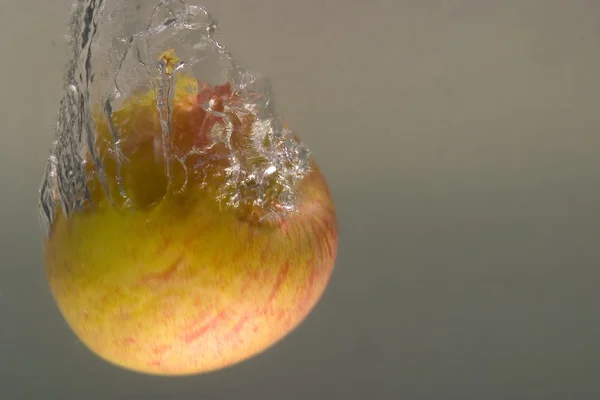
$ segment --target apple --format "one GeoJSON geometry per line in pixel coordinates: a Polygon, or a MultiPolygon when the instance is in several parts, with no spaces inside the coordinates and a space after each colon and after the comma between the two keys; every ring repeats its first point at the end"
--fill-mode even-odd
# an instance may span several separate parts
{"type": "MultiPolygon", "coordinates": [[[[102,171],[92,162],[86,162],[88,184],[91,191],[89,207],[68,216],[58,210],[44,245],[46,271],[50,289],[60,311],[71,329],[90,350],[108,362],[141,373],[161,375],[184,375],[204,373],[231,366],[268,349],[300,324],[314,307],[324,291],[331,275],[337,250],[337,223],[333,202],[323,175],[313,161],[310,172],[296,185],[295,213],[277,213],[277,183],[267,185],[267,198],[263,204],[242,201],[235,207],[224,206],[222,189],[230,150],[222,145],[207,146],[222,120],[207,112],[199,105],[209,97],[215,110],[224,111],[223,103],[235,101],[228,86],[210,87],[188,77],[178,76],[172,117],[170,157],[165,158],[155,93],[150,92],[131,97],[112,116],[113,127],[121,133],[120,148],[115,148],[106,118],[96,114],[97,140],[94,147],[102,162],[102,171]],[[192,148],[205,148],[203,152],[182,158],[192,148]]],[[[231,141],[242,149],[252,133],[252,119],[232,117],[235,125],[231,141]]],[[[252,196],[252,186],[245,189],[252,196]]]]}

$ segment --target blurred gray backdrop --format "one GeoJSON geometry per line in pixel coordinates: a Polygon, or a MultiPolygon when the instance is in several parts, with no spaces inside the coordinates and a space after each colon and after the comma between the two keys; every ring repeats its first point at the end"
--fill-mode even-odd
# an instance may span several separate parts
{"type": "Polygon", "coordinates": [[[229,400],[362,399],[600,399],[600,156],[600,1],[567,0],[287,0],[203,0],[221,24],[220,38],[247,68],[267,74],[272,80],[280,112],[311,148],[329,180],[338,208],[341,232],[338,267],[320,304],[300,328],[270,351],[233,368],[204,376],[170,379],[138,375],[109,365],[89,353],[68,329],[55,308],[45,283],[36,208],[37,192],[53,133],[65,54],[62,42],[71,1],[3,0],[0,6],[0,127],[0,399],[225,399],[229,400]]]}

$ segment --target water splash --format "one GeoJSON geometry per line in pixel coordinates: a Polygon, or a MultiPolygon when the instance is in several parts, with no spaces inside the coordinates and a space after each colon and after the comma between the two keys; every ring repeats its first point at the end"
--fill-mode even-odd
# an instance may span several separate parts
{"type": "Polygon", "coordinates": [[[72,56],[68,62],[55,136],[40,190],[40,217],[45,234],[49,233],[57,213],[71,214],[93,206],[90,173],[112,203],[127,207],[132,207],[131,195],[121,173],[130,161],[122,148],[125,142],[115,120],[115,111],[123,107],[129,99],[145,92],[154,93],[161,134],[156,146],[162,153],[169,190],[184,191],[191,175],[197,174],[202,165],[187,162],[193,157],[205,157],[217,145],[225,146],[227,163],[223,170],[223,179],[216,191],[217,198],[225,207],[236,208],[249,205],[263,209],[265,215],[276,216],[295,211],[296,186],[310,172],[310,153],[306,146],[299,142],[276,114],[268,80],[245,70],[236,63],[228,50],[215,39],[218,24],[204,8],[187,4],[180,0],[164,0],[154,6],[143,0],[79,0],[74,3],[67,37],[72,56]],[[182,75],[192,76],[214,95],[201,98],[201,107],[212,122],[207,142],[183,149],[174,147],[173,106],[175,81],[182,75]],[[107,177],[107,158],[97,149],[102,140],[96,122],[98,111],[104,116],[110,136],[105,145],[115,163],[115,186],[109,183],[107,177]],[[174,184],[173,168],[184,166],[186,177],[183,184],[174,184]],[[235,127],[242,120],[250,134],[242,139],[235,137],[235,127]]]}

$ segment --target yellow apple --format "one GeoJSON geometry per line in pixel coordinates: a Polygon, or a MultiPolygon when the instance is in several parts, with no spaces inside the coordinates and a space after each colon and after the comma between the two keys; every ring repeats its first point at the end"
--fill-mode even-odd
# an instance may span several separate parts
{"type": "MultiPolygon", "coordinates": [[[[162,375],[181,375],[203,373],[233,365],[270,347],[302,322],[321,296],[331,275],[337,249],[337,222],[329,189],[318,167],[313,162],[311,170],[297,185],[296,212],[269,219],[264,206],[242,203],[237,207],[223,207],[217,187],[223,183],[227,149],[217,145],[203,153],[173,163],[170,172],[166,171],[160,143],[161,133],[154,92],[129,98],[112,116],[114,128],[121,133],[120,150],[115,152],[106,120],[98,116],[96,150],[103,162],[104,188],[101,183],[99,169],[91,162],[86,163],[91,196],[89,207],[66,217],[59,209],[44,244],[47,276],[51,291],[64,318],[81,341],[96,354],[109,362],[134,371],[162,375]],[[128,203],[119,201],[118,189],[123,190],[129,199],[128,203]],[[119,169],[118,156],[125,160],[119,169]]],[[[183,155],[193,147],[205,145],[212,130],[209,116],[197,104],[198,96],[204,92],[195,79],[181,77],[177,80],[172,121],[172,155],[183,155]]],[[[251,135],[251,121],[237,118],[232,140],[241,143],[251,135]]],[[[211,89],[218,108],[220,87],[211,89]]],[[[274,195],[271,206],[277,206],[274,195]]]]}

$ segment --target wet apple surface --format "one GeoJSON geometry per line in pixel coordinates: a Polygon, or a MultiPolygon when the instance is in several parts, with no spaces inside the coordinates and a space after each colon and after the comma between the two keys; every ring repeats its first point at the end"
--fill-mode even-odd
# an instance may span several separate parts
{"type": "Polygon", "coordinates": [[[121,109],[113,112],[110,124],[100,116],[96,121],[98,134],[95,147],[103,166],[102,175],[92,162],[85,163],[90,194],[89,207],[67,215],[58,210],[45,244],[46,269],[51,290],[61,312],[76,335],[96,354],[110,362],[131,370],[152,374],[181,375],[206,372],[233,365],[270,347],[302,322],[321,296],[331,275],[337,248],[337,222],[329,189],[318,167],[312,162],[310,172],[297,183],[294,212],[272,214],[277,208],[279,191],[275,180],[262,188],[265,193],[260,202],[240,202],[237,207],[224,207],[221,194],[232,148],[206,145],[225,120],[233,120],[232,141],[240,143],[240,152],[252,131],[252,122],[227,113],[220,104],[222,97],[230,104],[235,101],[226,87],[211,87],[183,75],[176,80],[172,117],[172,157],[165,157],[162,146],[156,92],[151,92],[129,99],[121,109]],[[109,126],[122,132],[118,153],[111,145],[109,126]],[[126,192],[128,201],[121,203],[106,195],[106,188],[126,192]],[[208,100],[215,111],[214,115],[199,107],[208,100]],[[127,166],[119,166],[119,159],[128,160],[127,166]],[[195,153],[190,149],[204,149],[195,153]],[[172,168],[164,168],[171,161],[172,168]]]}
{"type": "Polygon", "coordinates": [[[40,190],[39,213],[43,231],[44,256],[49,287],[59,309],[72,331],[92,352],[112,364],[141,373],[172,376],[205,373],[234,365],[273,346],[302,322],[318,302],[326,287],[334,266],[338,242],[335,210],[327,183],[306,146],[275,112],[269,81],[240,67],[226,48],[215,39],[216,22],[204,8],[176,0],[148,2],[76,0],[69,24],[72,56],[68,62],[54,140],[40,190]]]}

